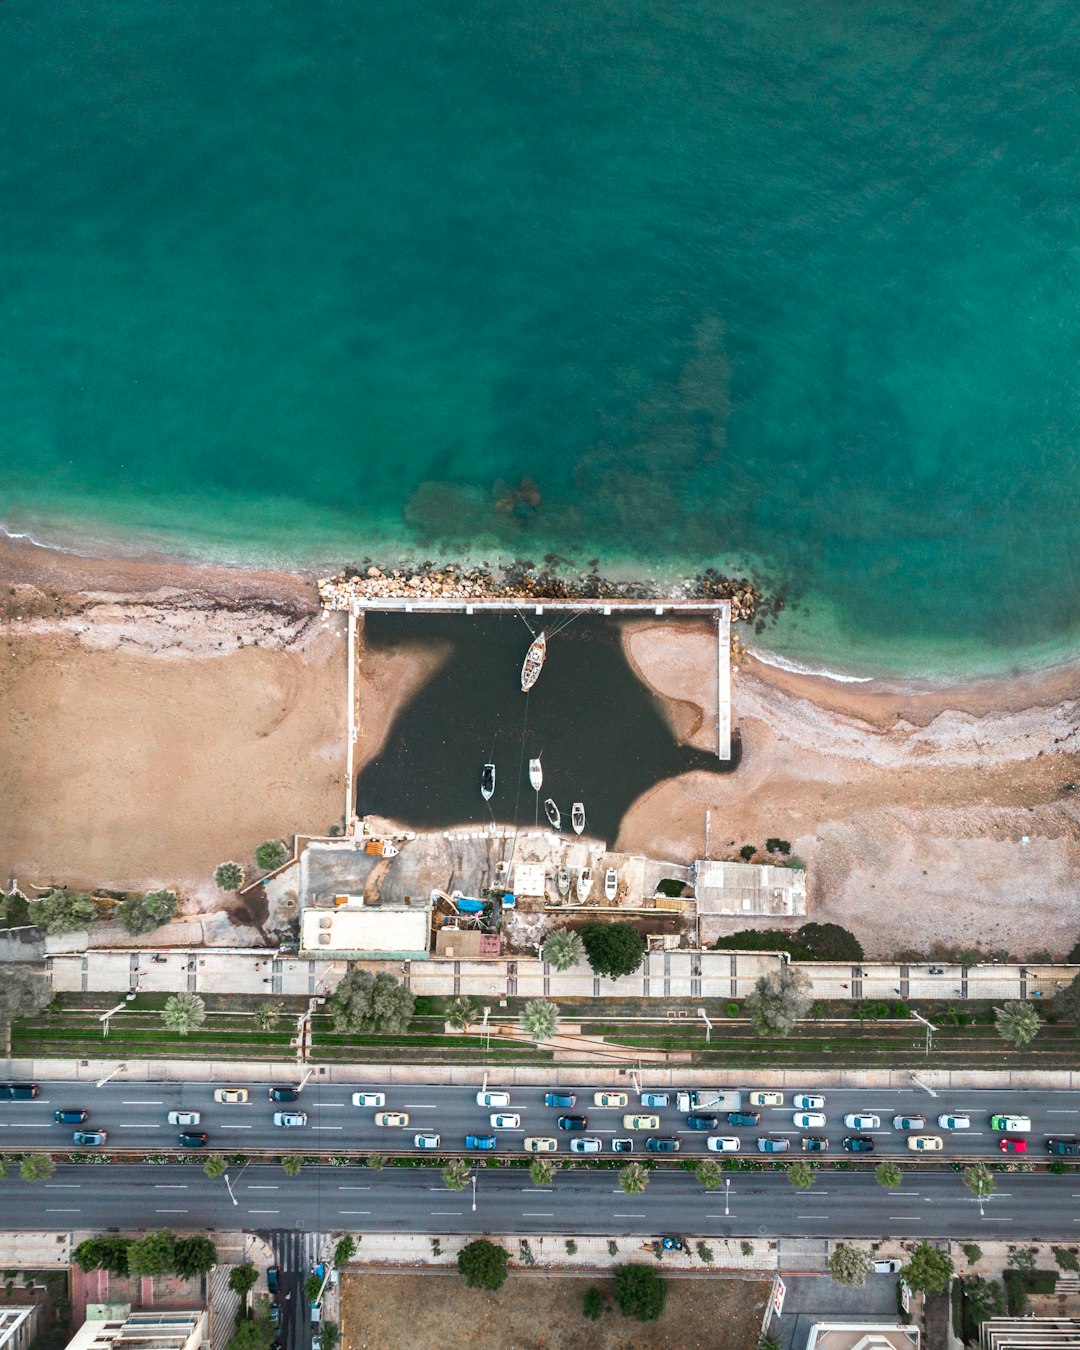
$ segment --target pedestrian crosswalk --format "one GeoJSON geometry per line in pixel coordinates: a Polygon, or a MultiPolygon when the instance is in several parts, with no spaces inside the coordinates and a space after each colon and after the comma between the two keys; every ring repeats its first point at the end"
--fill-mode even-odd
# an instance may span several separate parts
{"type": "Polygon", "coordinates": [[[313,1231],[275,1230],[264,1234],[274,1250],[279,1270],[284,1273],[297,1272],[306,1274],[319,1261],[328,1259],[332,1249],[333,1239],[331,1235],[313,1231]]]}

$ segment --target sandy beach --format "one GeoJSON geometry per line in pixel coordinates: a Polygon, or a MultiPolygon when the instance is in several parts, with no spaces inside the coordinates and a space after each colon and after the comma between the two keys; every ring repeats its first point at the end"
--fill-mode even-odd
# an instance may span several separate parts
{"type": "Polygon", "coordinates": [[[314,586],[305,577],[146,560],[87,560],[9,543],[0,546],[2,670],[0,692],[6,715],[0,720],[0,880],[16,878],[25,889],[55,883],[110,889],[168,886],[183,892],[187,911],[215,913],[228,905],[211,880],[215,864],[230,857],[252,866],[252,850],[264,838],[324,831],[341,820],[344,807],[345,695],[344,616],[321,616],[314,586]]]}
{"type": "MultiPolygon", "coordinates": [[[[169,885],[184,891],[189,913],[223,908],[211,871],[225,857],[246,861],[263,838],[324,831],[341,819],[344,800],[345,616],[320,614],[313,577],[149,559],[91,560],[0,542],[3,719],[0,723],[0,877],[29,885],[55,882],[115,889],[169,885]]],[[[617,846],[686,863],[703,854],[707,812],[712,856],[733,856],[741,845],[786,838],[810,867],[810,918],[851,927],[870,955],[937,954],[971,944],[1028,958],[1045,951],[1061,956],[1080,936],[1075,894],[1080,855],[1080,742],[1080,666],[950,688],[836,683],[742,658],[733,685],[734,719],[744,747],[741,767],[728,777],[700,771],[660,783],[637,800],[624,819],[617,846]]],[[[677,737],[709,749],[715,737],[715,636],[699,622],[644,620],[624,626],[624,652],[639,676],[661,697],[677,737]]],[[[398,713],[436,671],[448,653],[414,643],[374,651],[360,635],[358,769],[378,754],[398,713]]]]}

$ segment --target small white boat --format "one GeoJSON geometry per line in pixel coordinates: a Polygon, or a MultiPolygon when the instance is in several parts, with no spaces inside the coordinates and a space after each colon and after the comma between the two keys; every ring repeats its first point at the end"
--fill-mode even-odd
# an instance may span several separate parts
{"type": "Polygon", "coordinates": [[[584,831],[586,821],[583,802],[574,802],[572,809],[572,824],[574,832],[579,835],[584,831]]]}
{"type": "Polygon", "coordinates": [[[521,675],[521,688],[523,692],[528,692],[536,682],[546,658],[546,634],[543,632],[533,641],[528,649],[523,665],[521,675]]]}
{"type": "Polygon", "coordinates": [[[544,807],[546,815],[553,829],[558,830],[561,828],[561,815],[557,806],[553,799],[549,798],[544,801],[544,807]]]}
{"type": "Polygon", "coordinates": [[[486,763],[483,768],[481,784],[481,791],[482,795],[485,800],[490,800],[495,789],[495,765],[492,763],[486,763]]]}
{"type": "Polygon", "coordinates": [[[591,868],[582,868],[578,874],[576,890],[578,899],[580,903],[584,903],[588,898],[591,893],[593,882],[592,872],[591,868]]]}
{"type": "Polygon", "coordinates": [[[559,867],[557,874],[557,889],[559,894],[564,898],[568,896],[570,887],[570,876],[567,866],[563,865],[559,867]]]}
{"type": "Polygon", "coordinates": [[[618,871],[614,868],[607,868],[605,874],[604,891],[606,899],[610,902],[616,899],[618,891],[618,871]]]}
{"type": "Polygon", "coordinates": [[[537,792],[541,789],[543,781],[543,775],[541,761],[539,758],[532,758],[529,762],[529,779],[532,789],[537,792]]]}

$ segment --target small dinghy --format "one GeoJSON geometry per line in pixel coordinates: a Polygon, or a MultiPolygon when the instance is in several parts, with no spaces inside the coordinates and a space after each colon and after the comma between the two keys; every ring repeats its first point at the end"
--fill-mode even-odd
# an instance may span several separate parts
{"type": "Polygon", "coordinates": [[[618,891],[618,871],[614,868],[608,868],[605,874],[604,891],[606,899],[610,902],[616,899],[618,891]]]}
{"type": "Polygon", "coordinates": [[[559,867],[557,874],[557,889],[560,895],[564,898],[568,896],[570,888],[570,876],[567,867],[564,865],[559,867]]]}
{"type": "Polygon", "coordinates": [[[536,793],[541,789],[543,781],[543,775],[541,762],[540,758],[532,758],[529,762],[529,780],[532,788],[536,793]]]}
{"type": "Polygon", "coordinates": [[[495,765],[492,763],[486,763],[483,768],[481,784],[481,792],[485,801],[490,800],[495,789],[495,765]]]}
{"type": "Polygon", "coordinates": [[[584,903],[588,898],[591,893],[593,882],[592,872],[591,868],[582,868],[578,874],[576,890],[578,899],[580,903],[584,903]]]}
{"type": "Polygon", "coordinates": [[[561,828],[561,815],[557,806],[553,799],[545,799],[544,808],[547,817],[553,829],[558,830],[561,828]]]}
{"type": "Polygon", "coordinates": [[[574,802],[572,809],[572,826],[575,833],[579,835],[583,832],[586,823],[584,806],[582,802],[574,802]]]}

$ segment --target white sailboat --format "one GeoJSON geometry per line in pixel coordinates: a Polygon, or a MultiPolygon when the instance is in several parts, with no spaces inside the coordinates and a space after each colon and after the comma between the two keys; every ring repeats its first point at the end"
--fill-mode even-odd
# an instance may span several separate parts
{"type": "Polygon", "coordinates": [[[588,867],[581,869],[578,874],[576,890],[579,903],[585,903],[591,893],[593,882],[592,870],[588,867]]]}
{"type": "Polygon", "coordinates": [[[584,807],[582,802],[574,802],[572,809],[572,826],[575,833],[579,835],[583,832],[586,823],[584,807]]]}
{"type": "Polygon", "coordinates": [[[546,657],[546,634],[542,631],[539,636],[530,644],[523,665],[521,675],[521,688],[523,692],[528,692],[536,682],[546,657]]]}
{"type": "Polygon", "coordinates": [[[616,899],[618,891],[618,873],[616,869],[608,867],[605,873],[604,891],[606,899],[610,902],[616,899]]]}
{"type": "Polygon", "coordinates": [[[531,758],[529,762],[529,777],[530,785],[536,793],[541,789],[543,781],[543,772],[540,758],[531,758]]]}
{"type": "Polygon", "coordinates": [[[495,765],[492,763],[486,763],[483,768],[481,783],[481,792],[485,801],[490,800],[493,794],[495,787],[495,765]]]}

